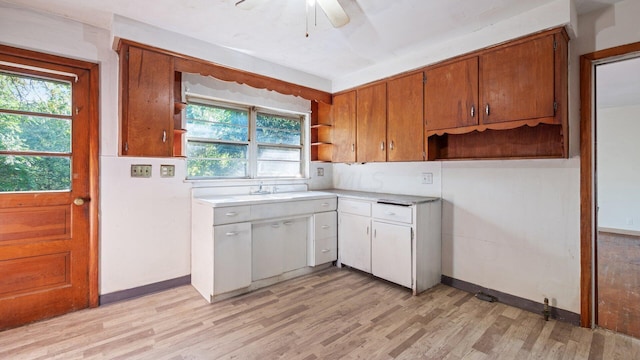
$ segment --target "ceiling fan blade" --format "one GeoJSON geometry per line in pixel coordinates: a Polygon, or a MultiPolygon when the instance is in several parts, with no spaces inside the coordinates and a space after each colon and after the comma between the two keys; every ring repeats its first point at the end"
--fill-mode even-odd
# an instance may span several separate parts
{"type": "Polygon", "coordinates": [[[345,25],[351,20],[337,0],[316,0],[317,3],[326,15],[334,27],[338,28],[345,25]]]}

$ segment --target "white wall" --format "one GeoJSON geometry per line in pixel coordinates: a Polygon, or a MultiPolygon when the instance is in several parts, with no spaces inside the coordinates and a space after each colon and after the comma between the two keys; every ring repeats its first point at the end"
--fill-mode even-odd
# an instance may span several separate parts
{"type": "Polygon", "coordinates": [[[640,161],[636,158],[640,152],[640,114],[640,105],[599,109],[597,113],[597,172],[598,204],[599,208],[598,217],[598,226],[608,228],[627,230],[640,231],[640,161]]]}

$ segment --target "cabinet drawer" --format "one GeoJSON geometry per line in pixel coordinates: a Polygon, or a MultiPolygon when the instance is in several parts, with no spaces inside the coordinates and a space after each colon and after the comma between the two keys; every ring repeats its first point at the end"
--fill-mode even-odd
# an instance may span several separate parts
{"type": "Polygon", "coordinates": [[[333,237],[315,240],[315,265],[318,265],[337,260],[337,237],[333,235],[333,237]]]}
{"type": "Polygon", "coordinates": [[[338,202],[338,210],[341,212],[347,213],[364,216],[371,216],[371,204],[370,202],[347,199],[340,198],[338,202]]]}
{"type": "Polygon", "coordinates": [[[377,219],[387,220],[406,223],[412,223],[412,206],[404,206],[385,204],[381,204],[377,203],[373,205],[373,217],[377,219]]]}
{"type": "Polygon", "coordinates": [[[313,208],[313,212],[316,213],[330,211],[335,211],[337,208],[337,199],[338,198],[334,197],[332,198],[320,199],[312,200],[313,208]]]}
{"type": "Polygon", "coordinates": [[[251,213],[250,206],[219,207],[214,208],[214,215],[213,224],[215,225],[233,223],[242,222],[250,220],[251,213]]]}
{"type": "Polygon", "coordinates": [[[316,239],[322,239],[330,237],[337,237],[337,215],[335,211],[328,212],[320,213],[314,215],[314,233],[316,239]]]}

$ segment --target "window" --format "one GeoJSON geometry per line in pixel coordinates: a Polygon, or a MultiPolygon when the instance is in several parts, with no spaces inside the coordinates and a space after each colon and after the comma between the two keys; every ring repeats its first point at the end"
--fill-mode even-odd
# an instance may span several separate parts
{"type": "Polygon", "coordinates": [[[187,151],[187,168],[188,178],[194,179],[211,178],[257,178],[302,177],[304,172],[304,115],[279,113],[274,111],[230,104],[208,103],[202,102],[189,102],[186,109],[187,151]]]}
{"type": "Polygon", "coordinates": [[[72,128],[71,99],[71,86],[69,82],[47,79],[0,71],[0,192],[35,191],[58,191],[69,190],[71,186],[71,134],[72,128]]]}

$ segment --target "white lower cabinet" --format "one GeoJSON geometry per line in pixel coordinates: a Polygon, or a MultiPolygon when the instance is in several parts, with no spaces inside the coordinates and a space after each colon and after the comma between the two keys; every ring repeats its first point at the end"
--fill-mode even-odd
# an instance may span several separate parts
{"type": "Polygon", "coordinates": [[[341,263],[366,272],[371,272],[371,219],[368,217],[346,213],[339,213],[338,236],[338,244],[340,261],[341,263]]]}
{"type": "Polygon", "coordinates": [[[391,224],[377,221],[373,221],[373,234],[371,248],[371,264],[372,274],[376,276],[401,285],[410,288],[412,287],[412,226],[391,224]]]}
{"type": "Polygon", "coordinates": [[[227,202],[212,206],[215,201],[194,201],[192,205],[192,225],[191,278],[192,284],[208,302],[213,302],[215,298],[222,298],[248,291],[311,271],[310,267],[336,260],[336,211],[337,201],[335,196],[328,195],[316,199],[261,203],[246,205],[234,205],[227,202]]]}
{"type": "Polygon", "coordinates": [[[439,283],[441,275],[441,211],[439,199],[428,200],[410,205],[399,205],[369,200],[340,197],[338,201],[338,215],[339,219],[338,238],[339,247],[338,265],[343,264],[372,274],[377,277],[393,282],[412,289],[415,295],[439,283]]]}
{"type": "Polygon", "coordinates": [[[222,293],[250,286],[252,280],[251,267],[251,261],[252,231],[250,223],[239,223],[235,224],[215,226],[213,229],[215,241],[214,246],[214,293],[222,293]]]}

